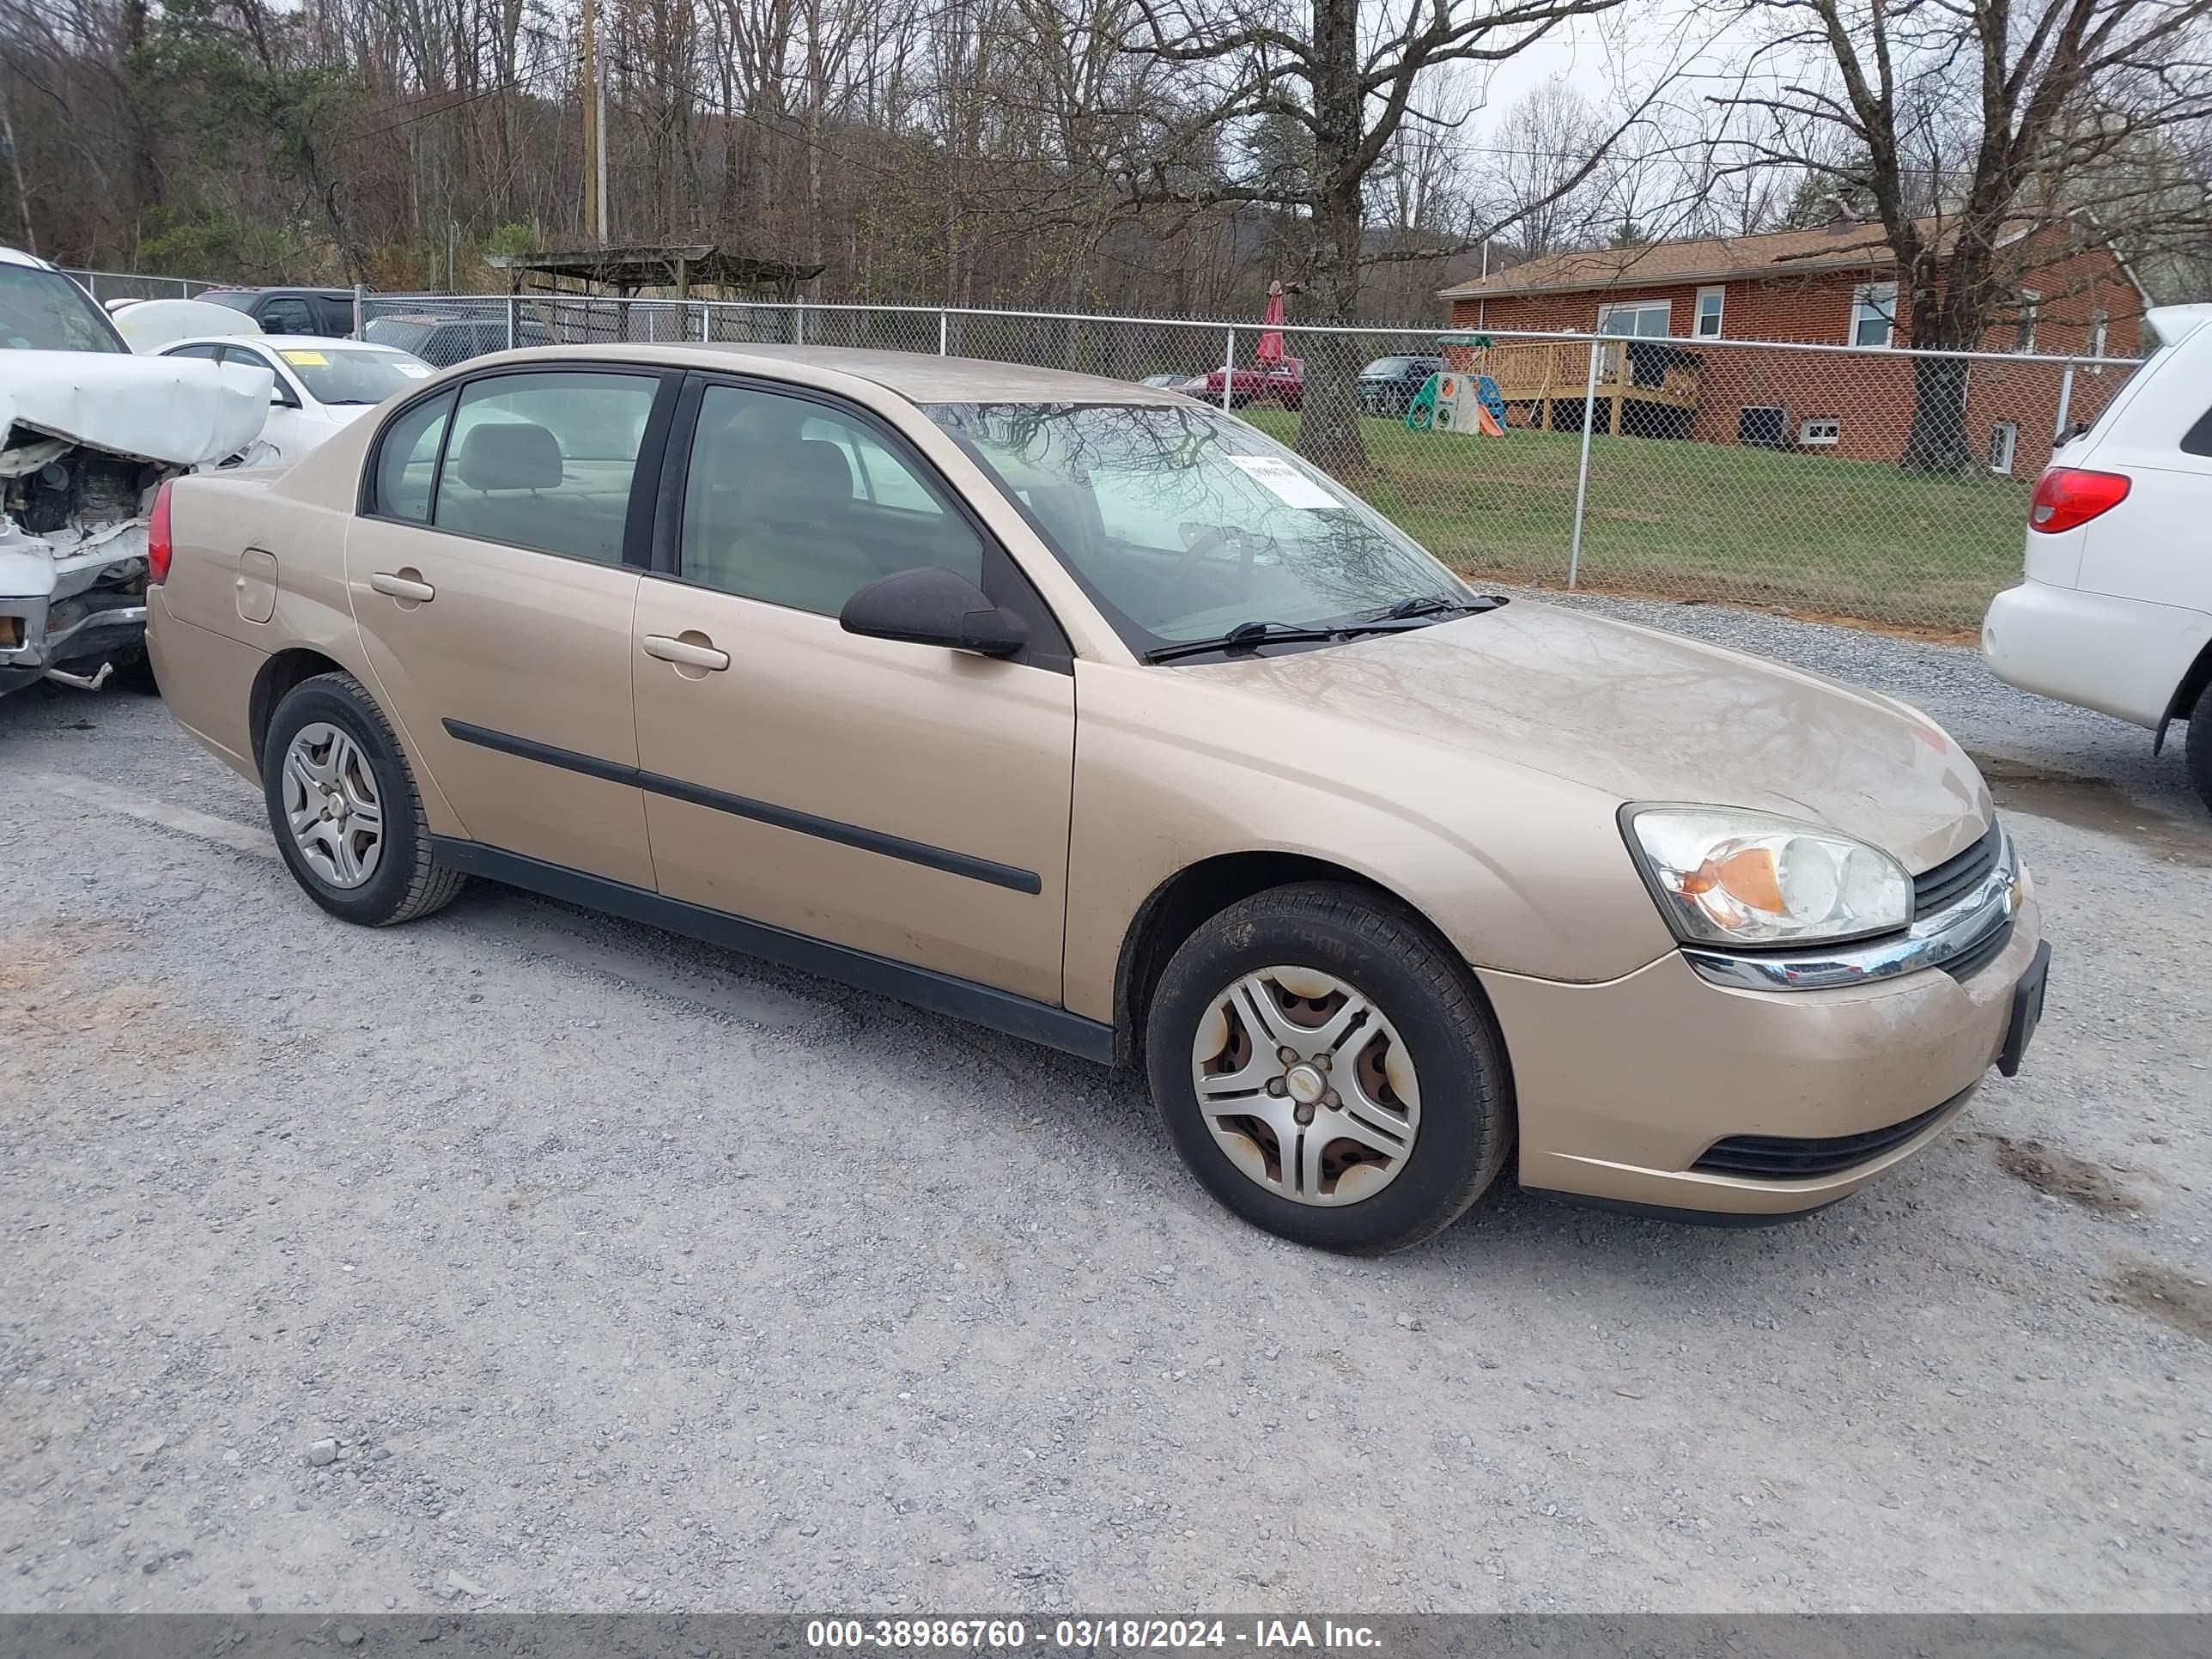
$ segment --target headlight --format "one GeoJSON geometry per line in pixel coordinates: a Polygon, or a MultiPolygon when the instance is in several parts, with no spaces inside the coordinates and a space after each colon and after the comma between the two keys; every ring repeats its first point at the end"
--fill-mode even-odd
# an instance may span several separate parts
{"type": "Polygon", "coordinates": [[[1876,848],[1837,832],[1745,809],[1669,807],[1627,808],[1621,816],[1629,842],[1674,932],[1686,942],[1732,945],[1771,945],[1802,942],[1833,942],[1902,929],[1911,922],[1914,902],[1912,880],[1895,858],[1876,848]]]}

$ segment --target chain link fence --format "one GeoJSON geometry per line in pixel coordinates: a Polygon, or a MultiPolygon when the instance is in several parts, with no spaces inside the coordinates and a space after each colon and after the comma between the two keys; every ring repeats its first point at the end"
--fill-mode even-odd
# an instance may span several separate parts
{"type": "Polygon", "coordinates": [[[64,270],[103,305],[110,301],[189,298],[221,285],[196,279],[71,269],[64,270]]]}
{"type": "Polygon", "coordinates": [[[1945,354],[1765,343],[1407,329],[1328,330],[1237,322],[876,306],[633,299],[374,295],[359,302],[363,334],[446,365],[510,345],[692,342],[823,345],[984,357],[1134,381],[1157,377],[1228,409],[1316,459],[1412,535],[1476,581],[1771,607],[1800,614],[1954,634],[1973,630],[1990,596],[2019,576],[2031,489],[2062,430],[2096,417],[2134,368],[2131,361],[2015,354],[1945,354]]]}

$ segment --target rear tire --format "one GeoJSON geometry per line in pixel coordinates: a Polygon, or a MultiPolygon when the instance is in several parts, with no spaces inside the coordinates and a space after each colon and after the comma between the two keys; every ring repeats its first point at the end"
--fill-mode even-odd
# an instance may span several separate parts
{"type": "Polygon", "coordinates": [[[405,755],[381,710],[356,679],[343,672],[315,676],[292,688],[272,714],[261,753],[261,770],[268,815],[281,854],[297,883],[320,908],[342,919],[371,927],[394,925],[434,913],[453,902],[467,878],[434,863],[430,836],[405,755]]]}
{"type": "Polygon", "coordinates": [[[2212,808],[2212,684],[2208,684],[2189,715],[2185,742],[2185,757],[2193,785],[2208,808],[2212,808]]]}
{"type": "Polygon", "coordinates": [[[1237,903],[1202,925],[1170,959],[1146,1011],[1146,1056],[1152,1099],[1187,1167],[1224,1206],[1259,1227],[1303,1245],[1377,1255],[1424,1243],[1455,1222],[1498,1175],[1514,1138],[1512,1088],[1502,1036],[1473,975],[1416,914],[1385,895],[1347,884],[1314,882],[1273,889],[1237,903]]]}

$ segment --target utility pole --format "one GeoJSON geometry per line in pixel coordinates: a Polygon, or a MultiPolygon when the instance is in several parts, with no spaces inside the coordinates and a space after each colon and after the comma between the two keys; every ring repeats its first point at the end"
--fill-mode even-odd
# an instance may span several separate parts
{"type": "Polygon", "coordinates": [[[583,104],[582,141],[584,183],[583,210],[584,229],[598,246],[607,243],[608,204],[606,192],[607,167],[605,135],[604,58],[597,45],[598,0],[582,0],[580,43],[583,104]]]}

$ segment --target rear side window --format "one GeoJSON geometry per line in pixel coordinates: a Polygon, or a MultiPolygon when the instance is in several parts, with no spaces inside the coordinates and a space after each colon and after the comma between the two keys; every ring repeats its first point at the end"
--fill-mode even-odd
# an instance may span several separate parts
{"type": "Polygon", "coordinates": [[[439,452],[454,404],[454,394],[449,392],[404,410],[382,432],[378,449],[372,512],[377,515],[417,523],[428,523],[439,452]]]}
{"type": "Polygon", "coordinates": [[[2212,458],[2212,409],[2208,409],[2183,438],[2180,447],[2184,453],[2197,457],[2212,458]]]}
{"type": "Polygon", "coordinates": [[[462,387],[434,498],[431,522],[440,529],[605,564],[621,563],[629,498],[644,434],[661,383],[658,377],[584,371],[489,376],[462,387]]]}

